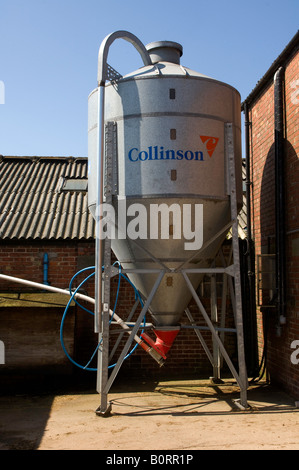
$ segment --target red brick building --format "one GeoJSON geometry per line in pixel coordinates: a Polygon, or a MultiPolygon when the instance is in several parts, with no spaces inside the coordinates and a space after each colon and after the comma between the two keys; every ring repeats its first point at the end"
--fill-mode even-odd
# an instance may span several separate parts
{"type": "Polygon", "coordinates": [[[295,397],[299,397],[299,237],[299,210],[298,206],[299,188],[299,33],[297,33],[242,104],[242,108],[245,113],[247,175],[248,197],[250,194],[251,235],[255,246],[256,273],[256,292],[258,319],[260,334],[260,352],[264,351],[267,372],[271,380],[279,383],[295,397]]]}

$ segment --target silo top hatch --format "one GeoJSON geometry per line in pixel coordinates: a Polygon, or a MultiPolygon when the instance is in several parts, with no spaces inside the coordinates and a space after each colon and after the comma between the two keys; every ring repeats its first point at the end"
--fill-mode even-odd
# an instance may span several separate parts
{"type": "Polygon", "coordinates": [[[180,65],[180,58],[183,53],[183,47],[179,43],[171,41],[155,41],[157,42],[152,42],[147,45],[146,48],[150,56],[151,60],[153,64],[160,62],[171,62],[180,65]]]}

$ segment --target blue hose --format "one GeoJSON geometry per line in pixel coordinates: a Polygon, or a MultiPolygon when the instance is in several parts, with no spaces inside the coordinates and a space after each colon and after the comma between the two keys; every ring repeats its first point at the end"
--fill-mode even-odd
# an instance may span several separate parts
{"type": "MultiPolygon", "coordinates": [[[[67,304],[62,317],[60,328],[60,341],[64,352],[68,359],[76,366],[84,370],[93,372],[97,371],[97,368],[88,368],[89,365],[93,359],[101,344],[102,339],[98,344],[90,359],[86,365],[84,366],[78,363],[71,357],[67,351],[64,343],[63,334],[64,322],[70,306],[73,301],[82,309],[91,314],[94,315],[94,312],[88,309],[83,306],[77,301],[75,297],[77,293],[84,283],[88,281],[91,277],[95,275],[95,271],[94,271],[85,278],[73,292],[72,289],[72,285],[76,277],[81,274],[81,273],[91,269],[95,270],[94,265],[83,269],[77,272],[72,278],[69,284],[69,290],[71,296],[67,304]]],[[[112,321],[117,305],[119,293],[121,278],[124,278],[133,288],[135,292],[135,299],[138,298],[143,308],[143,302],[139,293],[136,288],[130,280],[121,271],[121,266],[119,262],[115,262],[119,265],[119,273],[117,290],[116,297],[113,310],[109,323],[112,321]]],[[[136,343],[132,350],[125,356],[124,360],[126,359],[134,352],[138,345],[138,343],[136,343]]],[[[113,368],[116,364],[111,365],[107,368],[113,368]]],[[[144,316],[144,326],[146,320],[144,316]]]]}

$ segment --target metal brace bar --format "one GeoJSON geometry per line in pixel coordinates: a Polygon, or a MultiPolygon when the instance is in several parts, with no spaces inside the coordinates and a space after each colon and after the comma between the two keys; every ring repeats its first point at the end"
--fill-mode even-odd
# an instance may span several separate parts
{"type": "Polygon", "coordinates": [[[212,243],[218,238],[225,233],[231,228],[232,224],[230,221],[228,224],[227,224],[222,228],[211,238],[205,243],[203,245],[199,250],[185,261],[178,267],[176,268],[176,272],[177,271],[181,270],[184,265],[188,263],[194,258],[202,251],[204,250],[212,243]]]}
{"type": "Polygon", "coordinates": [[[222,267],[212,268],[186,268],[181,270],[185,272],[186,273],[195,273],[214,274],[227,274],[231,276],[234,276],[234,270],[233,266],[227,266],[229,267],[220,268],[222,267]]]}
{"type": "MultiPolygon", "coordinates": [[[[110,354],[109,358],[109,362],[112,359],[117,349],[119,344],[125,333],[124,330],[122,330],[119,335],[110,354]]],[[[139,304],[139,300],[136,300],[136,301],[132,308],[130,313],[127,318],[126,323],[130,322],[139,304]]]]}
{"type": "MultiPolygon", "coordinates": [[[[206,331],[210,331],[209,327],[208,326],[196,325],[195,323],[191,325],[181,325],[181,329],[190,329],[206,331]]],[[[214,326],[215,331],[224,333],[226,332],[231,333],[235,333],[237,332],[236,328],[225,328],[214,326]]]]}
{"type": "Polygon", "coordinates": [[[210,319],[193,286],[186,273],[182,271],[182,274],[191,292],[193,297],[207,324],[214,338],[220,349],[222,354],[241,389],[243,389],[243,385],[242,381],[237,372],[227,352],[210,319]]]}
{"type": "MultiPolygon", "coordinates": [[[[194,330],[207,355],[208,359],[209,359],[212,366],[214,366],[213,356],[212,355],[204,339],[199,330],[194,328],[194,330]]],[[[196,327],[196,324],[191,313],[189,309],[187,309],[189,308],[185,309],[185,312],[192,326],[192,327],[196,327]]]]}
{"type": "Polygon", "coordinates": [[[161,271],[142,309],[137,320],[133,329],[130,334],[117,362],[112,372],[104,390],[104,394],[108,393],[112,384],[115,379],[117,374],[130,347],[138,330],[142,320],[145,315],[154,296],[160,284],[165,273],[164,271],[161,271]]]}

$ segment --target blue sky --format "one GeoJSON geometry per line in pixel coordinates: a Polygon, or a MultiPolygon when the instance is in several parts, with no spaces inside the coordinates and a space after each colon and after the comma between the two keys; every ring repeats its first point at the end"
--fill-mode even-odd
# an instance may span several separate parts
{"type": "MultiPolygon", "coordinates": [[[[0,85],[5,86],[5,96],[0,103],[0,155],[87,156],[87,101],[89,93],[96,87],[98,49],[105,35],[117,30],[126,30],[136,35],[145,45],[153,41],[168,40],[181,43],[184,51],[181,63],[190,68],[230,84],[239,90],[243,101],[298,30],[299,0],[225,0],[154,0],[150,1],[136,0],[21,0],[0,0],[0,85]]],[[[123,40],[118,40],[111,46],[108,62],[122,74],[135,70],[142,65],[140,57],[134,48],[123,40]]]]}

